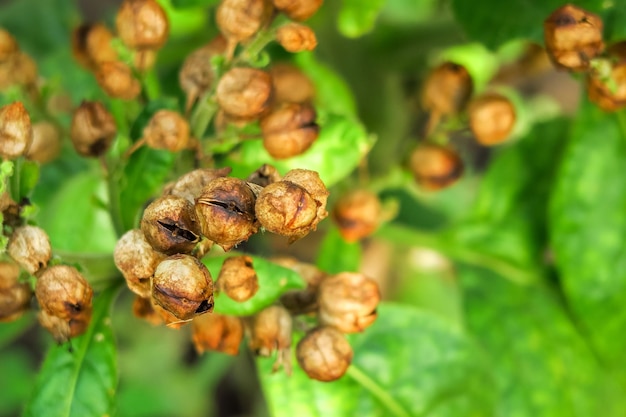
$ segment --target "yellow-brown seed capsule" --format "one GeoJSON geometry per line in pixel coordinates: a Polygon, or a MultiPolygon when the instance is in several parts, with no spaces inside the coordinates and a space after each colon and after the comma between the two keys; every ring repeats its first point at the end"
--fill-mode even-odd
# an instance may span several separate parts
{"type": "Polygon", "coordinates": [[[270,184],[281,180],[282,178],[280,174],[274,166],[267,164],[263,164],[262,166],[247,177],[247,182],[258,185],[264,187],[270,184]]]}
{"type": "Polygon", "coordinates": [[[303,103],[312,100],[315,94],[315,87],[311,81],[301,70],[294,66],[286,63],[279,63],[272,66],[269,71],[272,78],[272,82],[274,93],[274,100],[278,103],[286,102],[297,103],[303,103]]]}
{"type": "Polygon", "coordinates": [[[5,322],[9,322],[17,319],[29,308],[32,292],[28,283],[23,283],[19,282],[19,278],[20,268],[16,264],[5,262],[0,262],[0,323],[5,322]]]}
{"type": "Polygon", "coordinates": [[[603,31],[603,23],[600,17],[574,5],[567,4],[554,11],[544,22],[544,36],[547,53],[557,68],[575,71],[585,71],[589,66],[590,60],[604,52],[603,31]]]}
{"type": "Polygon", "coordinates": [[[154,149],[159,149],[168,150],[172,152],[178,152],[189,147],[190,139],[190,128],[186,119],[181,116],[178,112],[164,109],[156,112],[151,118],[143,131],[143,136],[148,146],[154,149]]]}
{"type": "Polygon", "coordinates": [[[445,62],[437,67],[430,73],[425,82],[422,93],[421,100],[424,110],[439,116],[446,116],[455,114],[461,111],[467,103],[473,91],[473,81],[467,70],[463,66],[450,62],[445,62]]]}
{"type": "Polygon", "coordinates": [[[118,56],[110,42],[115,38],[110,30],[104,25],[100,23],[94,24],[84,24],[76,28],[72,34],[72,51],[75,59],[83,66],[91,70],[96,70],[100,63],[118,61],[118,56]]]}
{"type": "Polygon", "coordinates": [[[197,169],[189,172],[183,175],[164,189],[164,195],[171,195],[185,198],[193,204],[195,204],[195,200],[201,195],[203,189],[215,179],[228,176],[232,169],[228,166],[223,168],[215,169],[197,169]]]}
{"type": "Polygon", "coordinates": [[[328,327],[319,327],[308,332],[306,336],[299,341],[296,350],[296,356],[299,364],[309,377],[316,380],[326,382],[337,380],[344,375],[351,363],[353,358],[353,350],[343,334],[334,328],[328,327]]]}
{"type": "Polygon", "coordinates": [[[328,216],[326,208],[329,192],[320,177],[318,172],[305,169],[293,169],[285,174],[283,180],[291,182],[303,187],[311,195],[318,205],[317,212],[317,223],[328,216]]]}
{"type": "Polygon", "coordinates": [[[269,108],[271,99],[272,91],[271,77],[268,73],[258,69],[237,67],[232,69],[222,76],[217,86],[216,92],[218,104],[229,116],[233,116],[239,118],[254,118],[258,117],[269,108]]]}
{"type": "Polygon", "coordinates": [[[327,274],[314,265],[298,261],[295,258],[283,257],[278,258],[272,258],[271,261],[284,267],[291,269],[299,274],[307,282],[307,288],[300,290],[290,290],[284,293],[280,299],[281,304],[292,314],[297,315],[315,312],[318,308],[318,298],[317,296],[319,284],[326,278],[327,274]]]}
{"type": "Polygon", "coordinates": [[[9,32],[4,29],[0,28],[0,63],[6,61],[15,55],[19,51],[19,47],[17,42],[13,36],[9,32]]]}
{"type": "Polygon", "coordinates": [[[7,252],[18,264],[32,275],[41,269],[46,267],[51,257],[51,246],[48,236],[44,230],[35,226],[26,225],[15,229],[8,243],[7,252]]]}
{"type": "Polygon", "coordinates": [[[61,140],[59,131],[55,125],[47,121],[43,121],[34,124],[32,127],[33,131],[33,140],[26,154],[26,158],[30,160],[36,161],[42,164],[52,161],[59,155],[61,148],[61,140]]]}
{"type": "Polygon", "coordinates": [[[282,307],[278,306],[272,306],[263,310],[254,316],[251,323],[249,345],[250,349],[257,355],[267,357],[278,351],[277,359],[273,368],[275,372],[281,365],[285,367],[287,374],[291,372],[290,350],[292,342],[292,318],[288,311],[282,307]]]}
{"type": "Polygon", "coordinates": [[[138,229],[133,229],[124,234],[117,243],[114,252],[114,260],[115,264],[124,277],[130,290],[141,297],[148,298],[151,296],[150,279],[153,276],[157,266],[166,256],[153,248],[145,238],[143,232],[138,229]]]}
{"type": "Polygon", "coordinates": [[[0,107],[0,157],[7,159],[15,159],[25,154],[31,145],[33,140],[33,132],[30,117],[28,113],[21,102],[16,102],[0,107]]]}
{"type": "Polygon", "coordinates": [[[461,159],[457,152],[449,147],[432,144],[421,144],[411,153],[410,160],[410,168],[418,184],[427,190],[434,191],[450,186],[456,182],[461,176],[463,172],[463,164],[461,159]]]}
{"type": "Polygon", "coordinates": [[[23,52],[18,52],[14,54],[5,61],[0,62],[0,91],[4,90],[14,85],[18,85],[28,87],[33,87],[37,80],[37,68],[36,64],[32,58],[23,52]]]}
{"type": "Polygon", "coordinates": [[[71,125],[70,137],[77,152],[81,155],[87,157],[98,157],[104,154],[109,148],[117,132],[117,130],[113,116],[108,111],[100,102],[95,102],[83,101],[79,107],[74,112],[71,125]]]}
{"type": "Polygon", "coordinates": [[[108,96],[125,100],[131,100],[137,97],[141,91],[141,87],[137,79],[134,78],[131,68],[123,62],[117,61],[104,62],[99,65],[96,75],[97,82],[103,90],[108,96]]]}
{"type": "Polygon", "coordinates": [[[591,101],[607,112],[611,112],[616,111],[626,106],[626,61],[612,66],[609,80],[600,78],[597,74],[593,73],[588,74],[586,84],[588,96],[591,101]]]}
{"type": "Polygon", "coordinates": [[[162,325],[164,321],[160,314],[156,311],[151,300],[151,295],[147,298],[143,298],[137,295],[134,300],[132,307],[133,315],[138,318],[142,319],[154,326],[162,325]]]}
{"type": "Polygon", "coordinates": [[[227,258],[222,265],[216,285],[218,290],[225,293],[228,297],[236,301],[241,302],[247,301],[255,295],[258,290],[258,278],[253,266],[252,259],[248,256],[237,256],[227,258]]]}
{"type": "Polygon", "coordinates": [[[491,146],[501,143],[509,137],[515,125],[516,115],[515,108],[509,99],[499,94],[493,93],[488,93],[472,101],[469,107],[469,121],[470,127],[478,143],[487,146],[491,146]]]}
{"type": "Polygon", "coordinates": [[[315,14],[324,1],[322,0],[272,0],[275,7],[287,15],[291,20],[302,21],[306,20],[315,14]]]}
{"type": "Polygon", "coordinates": [[[152,297],[155,302],[180,320],[189,320],[198,315],[213,311],[213,283],[209,270],[199,261],[190,255],[178,254],[169,257],[159,264],[152,280],[152,297]]]}
{"type": "Polygon", "coordinates": [[[243,336],[243,326],[240,318],[213,313],[199,316],[195,318],[192,323],[193,329],[192,338],[196,351],[201,354],[208,350],[220,352],[231,355],[237,355],[243,336]]]}
{"type": "Polygon", "coordinates": [[[305,25],[294,23],[290,23],[280,27],[277,31],[276,37],[277,41],[283,48],[289,52],[295,53],[303,51],[311,51],[315,49],[317,45],[317,41],[316,36],[312,29],[305,25]]]}
{"type": "Polygon", "coordinates": [[[271,4],[266,0],[222,0],[217,8],[216,17],[217,26],[222,34],[228,39],[237,42],[245,41],[255,35],[270,16],[272,11],[271,4]]]}
{"type": "Polygon", "coordinates": [[[376,194],[366,190],[361,189],[352,191],[342,196],[337,202],[333,211],[332,216],[339,228],[339,232],[344,239],[349,242],[355,242],[372,234],[378,227],[381,217],[381,204],[376,194]]]}
{"type": "Polygon", "coordinates": [[[152,202],[144,211],[141,222],[141,228],[147,241],[156,250],[170,255],[178,253],[190,253],[200,239],[200,224],[196,216],[193,205],[184,198],[170,195],[161,197],[152,202]]]}
{"type": "Polygon", "coordinates": [[[145,49],[159,49],[166,43],[169,33],[169,24],[167,16],[162,7],[155,0],[125,0],[122,4],[116,16],[116,25],[119,36],[126,45],[131,48],[140,50],[145,49]]]}
{"type": "Polygon", "coordinates": [[[263,136],[263,144],[265,148],[271,156],[277,159],[284,159],[299,155],[308,150],[319,136],[319,126],[316,122],[316,113],[314,108],[310,104],[284,103],[283,104],[261,119],[260,124],[263,136]]]}

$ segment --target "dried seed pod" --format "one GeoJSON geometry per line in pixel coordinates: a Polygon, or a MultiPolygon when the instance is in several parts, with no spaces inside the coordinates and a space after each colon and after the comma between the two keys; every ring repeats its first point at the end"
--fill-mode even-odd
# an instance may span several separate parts
{"type": "Polygon", "coordinates": [[[603,79],[595,73],[588,74],[586,84],[588,96],[590,100],[604,110],[608,112],[616,111],[626,106],[626,61],[612,66],[609,79],[603,79]]]}
{"type": "Polygon", "coordinates": [[[501,143],[509,137],[515,125],[516,115],[515,108],[509,99],[499,94],[493,93],[489,93],[471,101],[469,108],[469,119],[470,127],[478,143],[489,146],[501,143]]]}
{"type": "Polygon", "coordinates": [[[227,258],[222,265],[216,285],[218,290],[223,292],[230,298],[238,302],[243,302],[248,300],[254,296],[258,290],[258,278],[253,266],[252,258],[248,256],[236,256],[227,258]]]}
{"type": "Polygon", "coordinates": [[[151,299],[151,296],[147,298],[143,298],[137,295],[133,301],[132,310],[135,317],[142,319],[154,326],[162,325],[164,321],[160,314],[154,309],[151,299]]]}
{"type": "Polygon", "coordinates": [[[98,68],[96,75],[97,82],[106,94],[111,97],[126,100],[131,100],[137,97],[141,91],[141,87],[137,79],[134,78],[131,68],[123,62],[117,61],[102,62],[98,68]]]}
{"type": "Polygon", "coordinates": [[[315,88],[311,80],[298,68],[290,64],[284,63],[279,63],[272,66],[269,70],[272,80],[274,95],[274,100],[278,103],[286,102],[299,103],[307,102],[312,100],[315,94],[315,88]]]}
{"type": "Polygon", "coordinates": [[[327,382],[336,380],[343,376],[350,365],[353,358],[353,350],[343,334],[334,328],[328,327],[319,327],[308,332],[299,342],[296,349],[296,355],[298,363],[310,378],[320,381],[327,382]]]}
{"type": "Polygon", "coordinates": [[[284,103],[260,120],[260,125],[263,136],[263,144],[265,148],[271,156],[277,159],[284,159],[298,155],[306,151],[315,141],[319,135],[319,126],[316,122],[316,113],[314,108],[310,104],[284,103]]]}
{"type": "Polygon", "coordinates": [[[26,225],[15,229],[9,240],[7,251],[9,254],[18,264],[32,275],[41,269],[46,267],[51,257],[51,248],[48,236],[44,230],[38,227],[26,225]]]}
{"type": "Polygon", "coordinates": [[[272,370],[276,371],[282,364],[289,375],[291,371],[290,349],[292,342],[292,318],[288,311],[282,307],[278,306],[271,306],[261,311],[252,318],[250,332],[249,347],[257,355],[266,357],[271,356],[274,351],[278,352],[277,359],[272,370]]]}
{"type": "Polygon", "coordinates": [[[285,14],[291,19],[297,21],[302,21],[306,20],[315,14],[324,1],[322,0],[271,0],[276,8],[285,14]]]}
{"type": "Polygon", "coordinates": [[[218,83],[216,92],[218,105],[230,116],[238,118],[254,118],[258,117],[269,108],[272,92],[271,78],[269,74],[259,69],[236,67],[224,74],[218,83]]]}
{"type": "Polygon", "coordinates": [[[467,70],[462,66],[451,62],[445,62],[440,65],[431,71],[424,84],[421,99],[424,110],[439,116],[453,115],[459,112],[465,107],[473,92],[473,82],[471,77],[467,70]]]}
{"type": "Polygon", "coordinates": [[[237,178],[225,177],[215,179],[204,188],[200,196],[196,201],[195,208],[197,216],[200,221],[202,234],[219,245],[227,251],[243,241],[247,240],[250,236],[258,231],[258,225],[255,218],[255,195],[245,181],[237,178]]]}
{"type": "Polygon", "coordinates": [[[284,293],[280,299],[281,304],[293,315],[305,314],[313,312],[318,309],[318,301],[317,292],[320,282],[328,275],[314,265],[298,261],[294,258],[282,257],[280,258],[273,258],[272,262],[295,271],[307,282],[307,288],[303,290],[290,290],[284,293]]]}
{"type": "Polygon", "coordinates": [[[17,53],[13,55],[3,62],[0,61],[0,91],[8,88],[14,85],[18,85],[28,87],[33,87],[37,80],[37,68],[36,64],[32,58],[26,54],[18,51],[17,53]]]}
{"type": "Polygon", "coordinates": [[[435,191],[452,185],[460,178],[463,172],[463,163],[458,153],[449,147],[429,143],[420,145],[411,153],[410,160],[410,167],[418,184],[427,190],[435,191]]]}
{"type": "Polygon", "coordinates": [[[85,67],[92,70],[96,70],[99,64],[105,62],[118,61],[118,55],[111,45],[114,36],[110,30],[104,25],[100,23],[95,24],[84,24],[76,28],[72,33],[72,52],[76,60],[85,67]]]}
{"type": "Polygon", "coordinates": [[[152,202],[144,211],[141,223],[141,229],[150,245],[156,250],[170,255],[178,253],[190,253],[200,239],[200,226],[193,205],[184,198],[169,195],[161,197],[152,202]]]}
{"type": "Polygon", "coordinates": [[[274,166],[267,164],[263,164],[262,166],[247,177],[246,182],[254,184],[264,187],[270,184],[281,180],[281,175],[274,166]]]}
{"type": "Polygon", "coordinates": [[[329,193],[325,185],[321,179],[318,172],[304,169],[292,169],[284,176],[283,180],[292,182],[303,187],[303,188],[309,192],[318,205],[317,214],[317,222],[318,222],[327,217],[328,213],[326,210],[327,201],[329,193]]]}
{"type": "Polygon", "coordinates": [[[21,102],[16,102],[0,107],[0,157],[7,159],[15,159],[25,154],[31,145],[33,138],[33,134],[30,117],[24,106],[21,102]]]}
{"type": "Polygon", "coordinates": [[[0,262],[0,323],[13,321],[19,318],[29,308],[32,292],[28,283],[23,283],[19,282],[19,277],[20,269],[18,265],[6,262],[0,262]]]}
{"type": "Polygon", "coordinates": [[[177,152],[188,148],[190,143],[190,128],[186,119],[182,117],[179,113],[174,111],[164,109],[156,112],[151,118],[143,131],[143,136],[148,146],[154,149],[159,149],[168,150],[172,152],[177,152]]]}
{"type": "Polygon", "coordinates": [[[156,0],[125,0],[122,4],[116,16],[116,25],[119,36],[126,46],[138,50],[147,49],[159,49],[166,43],[169,33],[169,22],[166,13],[156,0]]]}
{"type": "Polygon", "coordinates": [[[196,351],[201,354],[208,350],[212,351],[216,351],[231,355],[237,355],[243,336],[243,326],[240,318],[214,313],[212,314],[207,314],[194,318],[192,323],[193,329],[192,338],[196,351]]]}
{"type": "Polygon", "coordinates": [[[276,37],[277,41],[283,48],[289,52],[295,53],[303,51],[311,51],[315,49],[317,45],[317,41],[316,36],[312,29],[305,25],[294,23],[288,23],[288,24],[281,26],[277,31],[276,37]]]}
{"type": "Polygon", "coordinates": [[[4,29],[0,28],[0,63],[8,60],[18,53],[19,49],[18,43],[15,39],[9,32],[4,29]]]}
{"type": "Polygon", "coordinates": [[[337,202],[333,211],[332,216],[339,228],[339,232],[344,239],[349,242],[355,242],[372,234],[377,228],[379,224],[381,216],[381,205],[377,195],[367,190],[359,189],[350,192],[342,196],[337,202]]]}
{"type": "Polygon", "coordinates": [[[83,101],[79,107],[74,112],[71,124],[70,138],[77,152],[81,155],[87,157],[98,157],[104,154],[109,148],[118,131],[113,117],[100,102],[83,101]]]}
{"type": "Polygon", "coordinates": [[[245,41],[255,35],[259,30],[268,20],[271,14],[272,10],[271,4],[266,0],[222,0],[217,8],[216,17],[217,26],[222,34],[228,39],[237,42],[245,41]]]}
{"type": "Polygon", "coordinates": [[[61,143],[60,132],[54,124],[46,121],[42,121],[34,124],[32,127],[33,131],[33,140],[26,154],[26,158],[44,164],[53,160],[59,155],[61,148],[61,143]]]}
{"type": "Polygon", "coordinates": [[[229,166],[224,168],[214,169],[196,169],[185,174],[164,190],[164,195],[171,195],[185,198],[192,203],[201,195],[203,189],[214,179],[228,176],[232,169],[229,166]]]}
{"type": "Polygon", "coordinates": [[[114,252],[114,260],[115,264],[126,280],[127,285],[130,290],[141,297],[149,298],[151,294],[150,283],[150,278],[153,276],[157,266],[166,256],[153,248],[144,237],[144,233],[138,229],[134,229],[125,233],[119,240],[116,245],[114,252]]]}
{"type": "Polygon", "coordinates": [[[198,315],[213,311],[213,282],[209,271],[200,261],[189,255],[177,254],[167,258],[158,265],[152,280],[152,295],[154,302],[162,307],[180,320],[189,320],[198,315]]]}
{"type": "Polygon", "coordinates": [[[376,309],[380,301],[380,294],[378,284],[371,279],[360,273],[345,272],[326,278],[320,283],[318,294],[320,306],[319,311],[319,320],[321,324],[332,326],[344,333],[353,333],[360,332],[373,323],[377,316],[376,309]]]}
{"type": "Polygon", "coordinates": [[[50,331],[57,342],[65,342],[70,338],[82,334],[87,328],[91,319],[93,290],[89,284],[75,268],[63,265],[57,265],[45,269],[39,276],[35,288],[35,294],[41,309],[38,318],[43,327],[50,331]]]}
{"type": "Polygon", "coordinates": [[[589,66],[590,60],[604,52],[603,31],[603,23],[600,17],[586,10],[570,4],[566,4],[553,12],[544,23],[544,36],[547,53],[557,68],[575,71],[585,71],[589,66]]]}

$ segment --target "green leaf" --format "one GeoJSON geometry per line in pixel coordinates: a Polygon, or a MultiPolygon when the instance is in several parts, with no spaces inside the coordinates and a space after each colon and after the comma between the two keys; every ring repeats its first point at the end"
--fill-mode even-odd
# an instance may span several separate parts
{"type": "Polygon", "coordinates": [[[35,380],[36,374],[32,360],[27,350],[16,347],[16,348],[0,351],[2,358],[0,362],[0,375],[4,376],[0,380],[0,415],[7,416],[18,415],[21,407],[28,399],[30,392],[30,388],[35,380]]]}
{"type": "Polygon", "coordinates": [[[465,295],[464,301],[468,328],[478,339],[486,351],[493,369],[496,374],[498,403],[496,415],[515,417],[535,416],[550,417],[605,416],[621,416],[625,414],[623,396],[618,387],[601,368],[588,345],[566,315],[557,298],[546,289],[537,286],[521,287],[502,279],[486,269],[462,267],[460,276],[465,295]]]}
{"type": "Polygon", "coordinates": [[[112,414],[117,382],[117,365],[115,345],[109,316],[112,303],[120,288],[116,285],[96,296],[94,302],[92,321],[86,333],[71,340],[72,352],[67,345],[53,345],[49,350],[38,377],[31,399],[26,408],[24,416],[71,417],[100,417],[112,414]]]}
{"type": "MultiPolygon", "coordinates": [[[[278,265],[260,257],[252,256],[254,268],[257,274],[259,287],[257,293],[251,298],[244,302],[238,302],[231,299],[225,294],[216,295],[215,300],[215,312],[228,315],[237,316],[244,316],[251,315],[271,305],[285,292],[292,289],[300,289],[305,288],[306,284],[300,275],[290,269],[278,265]]],[[[202,260],[209,270],[214,280],[217,280],[222,265],[225,259],[236,254],[230,254],[225,256],[206,258],[202,260]]]]}
{"type": "Polygon", "coordinates": [[[626,125],[623,113],[609,115],[590,103],[584,103],[576,117],[568,146],[564,155],[550,209],[550,229],[555,259],[569,304],[591,338],[595,348],[609,365],[616,365],[626,383],[626,370],[622,365],[626,342],[623,336],[626,329],[626,266],[625,238],[626,234],[626,179],[623,174],[626,163],[626,125]]]}
{"type": "Polygon", "coordinates": [[[15,171],[11,177],[11,195],[14,201],[20,202],[25,198],[29,198],[38,182],[40,170],[38,162],[29,161],[22,159],[18,159],[15,164],[15,171]]]}
{"type": "Polygon", "coordinates": [[[385,4],[385,0],[344,0],[338,18],[338,27],[340,32],[345,36],[355,38],[363,35],[372,30],[377,18],[385,4]]]}
{"type": "Polygon", "coordinates": [[[326,234],[320,247],[317,259],[317,266],[323,271],[332,274],[343,272],[355,272],[359,270],[362,254],[361,246],[359,242],[351,243],[346,242],[341,236],[338,229],[332,226],[326,234]]]}
{"type": "Polygon", "coordinates": [[[24,332],[33,324],[34,318],[31,314],[26,314],[18,319],[10,322],[6,322],[0,323],[0,349],[9,344],[16,338],[24,332]]]}
{"type": "Polygon", "coordinates": [[[336,417],[354,416],[417,417],[445,417],[449,416],[482,417],[492,415],[493,395],[493,382],[487,370],[487,364],[472,342],[458,329],[435,316],[406,306],[382,303],[379,309],[379,315],[375,323],[361,334],[352,335],[350,339],[354,352],[353,363],[345,376],[335,382],[325,383],[310,380],[295,363],[293,375],[289,377],[282,372],[271,374],[273,359],[258,359],[259,374],[271,413],[275,417],[336,417]]]}

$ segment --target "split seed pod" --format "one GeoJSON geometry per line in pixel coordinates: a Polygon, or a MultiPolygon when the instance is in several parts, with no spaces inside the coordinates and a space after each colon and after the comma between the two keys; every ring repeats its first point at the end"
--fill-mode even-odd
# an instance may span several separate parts
{"type": "Polygon", "coordinates": [[[276,38],[279,44],[288,52],[295,53],[303,51],[311,51],[315,49],[317,45],[317,40],[315,34],[312,29],[305,25],[294,23],[290,23],[280,27],[277,31],[276,38]]]}
{"type": "Polygon", "coordinates": [[[219,106],[230,116],[247,119],[258,117],[269,108],[272,94],[272,86],[270,74],[258,69],[237,67],[230,70],[222,76],[217,86],[216,95],[219,106]]]}
{"type": "Polygon", "coordinates": [[[59,131],[55,125],[46,121],[36,123],[32,126],[33,130],[33,140],[26,154],[26,158],[41,163],[39,164],[44,164],[53,160],[59,155],[61,148],[61,140],[59,131]]]}
{"type": "Polygon", "coordinates": [[[243,325],[240,318],[213,313],[214,314],[207,314],[194,318],[192,323],[193,329],[192,338],[196,351],[201,354],[208,350],[211,351],[216,351],[231,355],[237,355],[243,336],[243,325]]]}
{"type": "Polygon", "coordinates": [[[453,185],[461,176],[463,172],[463,163],[458,153],[451,148],[434,144],[420,144],[412,153],[410,157],[410,167],[418,184],[427,190],[434,191],[453,185]]]}
{"type": "Polygon", "coordinates": [[[32,275],[41,269],[46,267],[51,257],[51,247],[48,235],[43,229],[35,226],[26,225],[15,229],[9,240],[7,251],[9,254],[18,264],[32,275]]]}
{"type": "Polygon", "coordinates": [[[286,15],[291,19],[297,21],[302,21],[306,20],[315,14],[324,1],[322,0],[272,0],[275,7],[286,15]]]}
{"type": "Polygon", "coordinates": [[[108,111],[100,102],[95,102],[83,101],[79,107],[74,111],[71,126],[70,137],[77,152],[81,155],[87,157],[98,157],[104,154],[109,148],[116,135],[117,130],[113,116],[108,111]]]}
{"type": "Polygon", "coordinates": [[[0,157],[7,159],[15,159],[25,154],[31,145],[33,138],[33,134],[30,117],[24,106],[21,102],[16,102],[0,107],[0,157]]]}
{"type": "Polygon", "coordinates": [[[254,36],[268,19],[272,12],[271,4],[266,0],[222,0],[217,8],[216,17],[217,26],[222,34],[228,39],[235,42],[239,42],[244,41],[254,36]]]}
{"type": "Polygon", "coordinates": [[[319,126],[316,122],[316,110],[309,104],[283,103],[283,104],[261,119],[260,124],[263,136],[263,144],[265,148],[271,156],[277,159],[284,159],[299,155],[308,150],[319,136],[319,126]]]}
{"type": "Polygon", "coordinates": [[[178,253],[190,253],[198,242],[200,238],[200,224],[195,214],[193,205],[187,200],[181,197],[171,196],[163,196],[152,202],[144,211],[141,223],[141,227],[146,239],[155,250],[171,255],[178,253]]]}
{"type": "Polygon", "coordinates": [[[19,283],[19,277],[20,269],[18,265],[6,262],[0,262],[0,323],[5,322],[9,322],[17,319],[29,308],[32,292],[28,283],[19,283]]]}
{"type": "Polygon", "coordinates": [[[149,298],[151,294],[150,283],[150,278],[153,276],[157,266],[166,256],[153,248],[144,237],[144,233],[138,229],[133,229],[124,234],[117,243],[114,252],[114,260],[115,264],[124,277],[130,290],[141,297],[149,298]]]}
{"type": "Polygon", "coordinates": [[[305,337],[301,339],[296,348],[296,356],[299,364],[309,377],[316,380],[326,382],[337,380],[344,375],[351,363],[353,358],[353,350],[343,334],[334,328],[328,327],[319,327],[308,332],[305,337]]]}
{"type": "Polygon", "coordinates": [[[263,164],[263,165],[247,177],[246,181],[251,184],[255,184],[261,187],[264,187],[270,184],[281,180],[281,175],[274,166],[267,164],[263,164]]]}
{"type": "Polygon", "coordinates": [[[469,119],[470,127],[478,143],[487,146],[495,145],[501,143],[509,137],[515,125],[516,115],[515,108],[509,99],[499,94],[492,93],[486,94],[472,101],[469,107],[469,119]]]}
{"type": "Polygon", "coordinates": [[[122,4],[116,16],[116,23],[117,31],[124,44],[131,48],[140,50],[145,49],[159,49],[166,43],[169,33],[169,24],[167,16],[162,7],[155,0],[125,0],[122,4]]]}
{"type": "Polygon", "coordinates": [[[248,256],[238,256],[227,258],[222,265],[217,282],[217,287],[219,291],[223,291],[228,297],[238,302],[243,302],[248,300],[254,296],[259,289],[258,278],[253,266],[252,259],[248,256]]]}
{"type": "Polygon", "coordinates": [[[379,224],[381,216],[381,204],[376,194],[366,190],[355,190],[342,196],[337,202],[333,211],[333,217],[339,228],[339,232],[344,239],[349,242],[355,242],[372,234],[377,228],[379,224]]]}
{"type": "Polygon", "coordinates": [[[131,68],[123,62],[117,61],[102,62],[98,68],[96,75],[97,82],[106,94],[111,97],[126,100],[131,100],[137,97],[141,91],[141,87],[138,81],[133,75],[131,68]]]}
{"type": "Polygon", "coordinates": [[[192,203],[201,195],[203,189],[216,178],[225,177],[233,170],[229,167],[223,167],[225,168],[213,169],[197,169],[189,172],[183,175],[175,182],[169,186],[164,191],[164,195],[171,195],[185,198],[192,203]]]}
{"type": "Polygon", "coordinates": [[[143,131],[143,136],[148,146],[154,149],[160,149],[167,150],[171,152],[177,152],[188,148],[190,143],[190,128],[187,120],[178,113],[174,111],[164,109],[156,112],[151,118],[143,131]]]}
{"type": "Polygon", "coordinates": [[[303,187],[303,188],[309,192],[318,205],[317,214],[317,222],[318,222],[327,217],[328,213],[326,210],[327,201],[329,193],[325,185],[321,179],[318,172],[304,169],[292,169],[284,176],[283,180],[292,182],[303,187]]]}

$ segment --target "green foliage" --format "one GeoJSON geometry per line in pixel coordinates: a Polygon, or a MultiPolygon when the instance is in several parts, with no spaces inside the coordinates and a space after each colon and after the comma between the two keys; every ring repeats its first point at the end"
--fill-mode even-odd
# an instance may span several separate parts
{"type": "Polygon", "coordinates": [[[385,3],[385,0],[369,0],[365,1],[353,0],[343,0],[342,8],[339,13],[338,20],[339,31],[346,36],[351,37],[358,37],[372,30],[375,24],[376,19],[385,3]]]}

